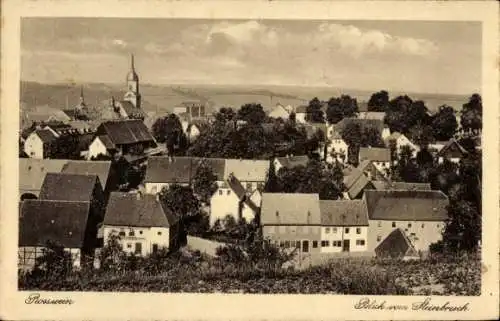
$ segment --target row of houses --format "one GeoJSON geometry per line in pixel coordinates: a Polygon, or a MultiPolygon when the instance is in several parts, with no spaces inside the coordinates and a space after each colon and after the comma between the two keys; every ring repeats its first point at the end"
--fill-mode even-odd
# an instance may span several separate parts
{"type": "Polygon", "coordinates": [[[408,251],[415,253],[428,251],[431,244],[440,240],[447,216],[448,197],[440,191],[422,190],[366,190],[360,200],[319,200],[318,194],[274,194],[266,193],[262,194],[261,224],[264,237],[285,248],[298,248],[301,253],[336,253],[365,252],[371,254],[405,256],[408,251]]]}

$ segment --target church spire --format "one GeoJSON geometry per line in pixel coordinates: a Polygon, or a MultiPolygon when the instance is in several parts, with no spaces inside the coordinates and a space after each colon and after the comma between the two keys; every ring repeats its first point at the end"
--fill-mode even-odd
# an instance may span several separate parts
{"type": "Polygon", "coordinates": [[[135,72],[134,57],[133,53],[130,54],[131,64],[131,71],[134,72],[135,72]]]}

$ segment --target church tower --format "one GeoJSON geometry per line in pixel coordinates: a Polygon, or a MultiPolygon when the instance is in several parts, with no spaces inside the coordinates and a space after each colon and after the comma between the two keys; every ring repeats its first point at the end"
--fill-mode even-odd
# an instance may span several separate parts
{"type": "Polygon", "coordinates": [[[131,68],[127,75],[126,79],[127,91],[123,99],[130,102],[137,108],[141,108],[141,96],[139,90],[139,78],[135,70],[134,59],[133,53],[131,56],[131,68]]]}

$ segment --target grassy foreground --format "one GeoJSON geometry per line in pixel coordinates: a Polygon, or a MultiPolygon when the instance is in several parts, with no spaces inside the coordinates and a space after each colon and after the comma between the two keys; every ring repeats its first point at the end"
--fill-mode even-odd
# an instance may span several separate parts
{"type": "Polygon", "coordinates": [[[125,266],[112,270],[89,270],[69,273],[65,276],[19,275],[19,290],[68,291],[183,292],[218,293],[262,293],[341,294],[404,295],[418,294],[423,295],[480,295],[481,273],[480,259],[478,255],[463,255],[459,256],[436,257],[418,261],[405,261],[344,258],[332,261],[322,266],[318,266],[299,271],[290,269],[286,270],[252,264],[237,264],[201,257],[183,257],[167,258],[151,270],[150,265],[135,263],[133,267],[125,266]]]}

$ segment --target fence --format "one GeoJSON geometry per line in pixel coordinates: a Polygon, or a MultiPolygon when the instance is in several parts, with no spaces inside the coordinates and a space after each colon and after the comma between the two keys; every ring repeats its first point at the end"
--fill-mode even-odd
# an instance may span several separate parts
{"type": "Polygon", "coordinates": [[[226,243],[219,242],[205,239],[193,236],[187,236],[187,246],[192,250],[197,250],[210,256],[216,256],[216,250],[218,247],[226,245],[226,243]]]}

